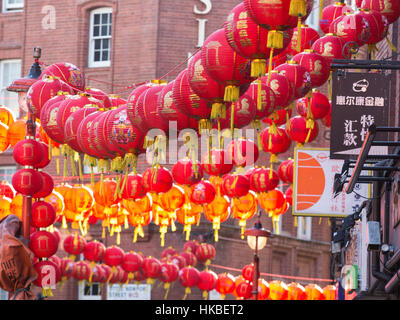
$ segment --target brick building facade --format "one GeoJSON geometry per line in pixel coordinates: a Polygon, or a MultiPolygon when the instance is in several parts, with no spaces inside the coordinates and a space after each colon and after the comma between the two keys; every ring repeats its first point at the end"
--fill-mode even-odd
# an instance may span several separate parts
{"type": "MultiPolygon", "coordinates": [[[[171,81],[186,67],[188,57],[199,49],[205,37],[222,26],[231,9],[241,2],[237,0],[151,0],[147,1],[131,0],[68,0],[49,3],[41,0],[30,0],[15,10],[4,10],[0,15],[2,30],[0,37],[0,62],[9,59],[20,61],[21,75],[27,74],[32,63],[32,49],[37,46],[41,47],[43,67],[58,62],[65,61],[75,64],[85,72],[87,86],[101,89],[108,93],[115,93],[126,99],[132,89],[133,84],[160,78],[171,81]],[[96,39],[100,39],[101,47],[96,51],[92,46],[96,39]],[[92,32],[97,25],[99,32],[95,40],[92,32]],[[103,21],[103,14],[108,17],[103,21]]],[[[295,281],[303,284],[316,283],[322,287],[330,283],[324,281],[301,279],[295,277],[331,279],[331,256],[330,251],[331,225],[328,219],[310,218],[298,218],[297,225],[289,209],[282,217],[279,234],[275,233],[260,255],[260,270],[266,281],[278,279],[289,283],[295,281]]],[[[199,226],[193,228],[191,239],[202,238],[216,246],[217,254],[211,269],[217,273],[229,272],[236,276],[244,265],[252,262],[253,254],[246,241],[240,238],[240,230],[235,219],[230,217],[221,227],[219,241],[215,243],[212,233],[212,224],[202,218],[199,226]]],[[[121,247],[127,251],[132,250],[159,258],[162,250],[157,226],[151,224],[145,231],[145,237],[136,243],[132,242],[132,228],[121,233],[121,247]]],[[[77,281],[70,280],[61,288],[57,288],[54,299],[72,300],[91,297],[79,297],[77,281]]],[[[182,226],[177,225],[177,231],[166,234],[165,248],[171,246],[182,252],[185,239],[182,226]]],[[[329,129],[321,125],[319,136],[310,146],[329,148],[329,129]]],[[[185,289],[177,282],[167,298],[182,299],[185,289]]],[[[10,151],[0,155],[0,167],[15,165],[10,151]]],[[[151,299],[164,299],[164,289],[156,284],[151,291],[151,299]]],[[[101,239],[101,225],[91,226],[88,239],[101,239]]],[[[266,229],[273,230],[271,220],[264,212],[261,222],[266,229]]],[[[116,238],[108,235],[102,240],[107,247],[116,243],[116,238]]],[[[263,153],[256,165],[269,165],[269,156],[263,153]]],[[[195,288],[187,299],[202,299],[201,292],[195,288]]],[[[147,165],[141,155],[138,171],[142,172],[147,165]]],[[[55,160],[46,170],[55,175],[55,160]]],[[[280,156],[281,161],[292,155],[293,145],[291,151],[280,156]]],[[[102,290],[102,299],[107,299],[106,290],[102,290]]],[[[60,244],[59,257],[65,255],[60,244]]],[[[255,220],[248,221],[248,226],[252,226],[255,220]]],[[[68,233],[63,230],[63,237],[68,233]]],[[[233,295],[226,298],[233,299],[233,295]]]]}

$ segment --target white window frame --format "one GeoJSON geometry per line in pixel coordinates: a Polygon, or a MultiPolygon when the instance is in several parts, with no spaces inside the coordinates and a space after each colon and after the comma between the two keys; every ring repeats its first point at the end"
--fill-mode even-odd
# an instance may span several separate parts
{"type": "Polygon", "coordinates": [[[312,222],[312,217],[308,217],[298,216],[297,219],[297,238],[303,240],[311,240],[312,222]]]}
{"type": "Polygon", "coordinates": [[[320,10],[319,6],[320,4],[319,0],[314,0],[314,3],[313,8],[309,16],[304,23],[306,25],[314,29],[318,32],[322,31],[320,29],[319,20],[320,10]]]}
{"type": "Polygon", "coordinates": [[[101,8],[95,9],[90,12],[89,44],[88,65],[90,68],[103,67],[109,67],[111,64],[111,50],[112,42],[111,44],[112,35],[95,37],[93,36],[94,22],[94,16],[97,14],[111,14],[111,35],[112,33],[112,15],[113,11],[112,8],[108,7],[103,7],[101,8]],[[94,48],[95,40],[97,40],[98,39],[108,39],[110,40],[109,49],[110,51],[109,56],[109,60],[105,61],[94,61],[94,48]]]}
{"type": "Polygon", "coordinates": [[[4,171],[4,173],[0,172],[0,181],[6,181],[11,184],[11,182],[13,174],[12,174],[8,177],[4,177],[3,175],[3,173],[4,175],[6,170],[10,170],[14,172],[18,171],[17,170],[17,167],[12,165],[0,165],[0,171],[4,171]]]}
{"type": "MultiPolygon", "coordinates": [[[[13,81],[21,77],[21,63],[22,63],[21,59],[3,59],[5,60],[0,60],[0,90],[6,90],[6,89],[12,82],[13,81]],[[15,75],[15,79],[10,79],[9,83],[3,83],[4,73],[4,68],[5,64],[11,64],[14,63],[18,63],[20,67],[19,73],[15,75]]],[[[3,105],[10,108],[15,119],[19,118],[20,110],[19,111],[18,94],[16,93],[7,91],[7,95],[8,95],[15,98],[15,100],[12,104],[14,108],[3,103],[2,99],[0,99],[0,105],[3,105]]]]}
{"type": "Polygon", "coordinates": [[[92,283],[90,287],[91,287],[90,290],[91,292],[93,285],[95,285],[99,286],[99,289],[100,295],[95,295],[89,294],[91,295],[85,295],[84,289],[85,291],[85,286],[88,285],[89,287],[89,283],[85,281],[83,281],[83,282],[79,284],[78,291],[79,289],[78,298],[80,300],[102,300],[101,289],[100,283],[92,283]]]}
{"type": "Polygon", "coordinates": [[[3,0],[2,3],[2,12],[14,12],[23,11],[24,5],[24,1],[22,1],[22,4],[11,4],[10,5],[9,0],[3,0]]]}

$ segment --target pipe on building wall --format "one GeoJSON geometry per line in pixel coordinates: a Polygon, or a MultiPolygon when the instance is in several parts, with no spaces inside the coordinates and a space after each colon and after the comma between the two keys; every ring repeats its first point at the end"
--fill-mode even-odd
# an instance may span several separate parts
{"type": "Polygon", "coordinates": [[[385,292],[388,293],[392,293],[394,289],[395,289],[399,286],[400,282],[400,269],[398,270],[397,270],[394,276],[389,280],[385,286],[385,292]]]}

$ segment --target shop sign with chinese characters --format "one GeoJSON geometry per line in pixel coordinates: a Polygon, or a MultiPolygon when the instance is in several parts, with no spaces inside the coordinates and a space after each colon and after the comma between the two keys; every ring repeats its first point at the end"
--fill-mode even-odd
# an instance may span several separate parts
{"type": "MultiPolygon", "coordinates": [[[[331,159],[355,159],[357,158],[367,134],[369,126],[373,124],[377,126],[387,126],[388,122],[389,84],[389,79],[384,73],[339,72],[335,71],[332,76],[332,103],[331,126],[330,155],[331,159]]],[[[388,154],[388,146],[372,146],[369,155],[388,154]]],[[[387,141],[387,133],[378,133],[376,140],[383,141],[387,141]]]]}

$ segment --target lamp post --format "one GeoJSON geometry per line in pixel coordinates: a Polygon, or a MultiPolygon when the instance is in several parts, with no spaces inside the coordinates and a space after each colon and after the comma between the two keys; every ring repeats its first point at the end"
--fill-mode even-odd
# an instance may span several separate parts
{"type": "Polygon", "coordinates": [[[247,241],[249,246],[254,252],[254,269],[253,288],[253,292],[254,300],[258,300],[258,282],[260,274],[259,269],[259,260],[258,251],[263,249],[266,245],[267,241],[267,238],[271,235],[270,231],[263,228],[260,219],[261,211],[259,211],[257,220],[253,228],[245,230],[244,235],[247,236],[247,241]]]}
{"type": "MultiPolygon", "coordinates": [[[[11,85],[6,88],[9,91],[18,93],[18,101],[21,113],[21,110],[28,113],[26,125],[26,137],[34,139],[36,134],[36,120],[34,115],[27,106],[26,97],[29,89],[39,78],[41,74],[41,68],[39,62],[41,55],[41,47],[34,47],[33,54],[34,62],[32,65],[28,75],[26,77],[17,79],[13,81],[11,85]]],[[[23,196],[22,213],[22,224],[23,234],[24,238],[29,241],[30,237],[30,225],[32,202],[32,196],[23,196]]]]}

